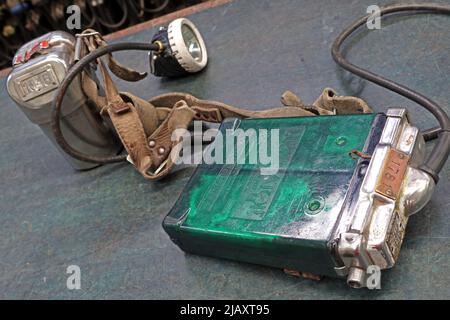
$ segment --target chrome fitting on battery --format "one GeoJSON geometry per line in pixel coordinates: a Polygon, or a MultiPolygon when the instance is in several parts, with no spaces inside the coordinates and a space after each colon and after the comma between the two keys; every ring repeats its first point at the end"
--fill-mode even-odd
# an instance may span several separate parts
{"type": "Polygon", "coordinates": [[[354,202],[350,210],[344,212],[337,232],[337,254],[343,265],[335,269],[339,276],[347,276],[347,283],[352,287],[358,288],[366,286],[366,270],[371,266],[377,266],[380,270],[391,268],[397,261],[409,216],[419,211],[430,199],[436,184],[431,176],[419,169],[425,158],[425,142],[422,135],[417,128],[410,124],[406,109],[395,108],[388,110],[386,123],[380,140],[370,160],[364,179],[354,202]]]}

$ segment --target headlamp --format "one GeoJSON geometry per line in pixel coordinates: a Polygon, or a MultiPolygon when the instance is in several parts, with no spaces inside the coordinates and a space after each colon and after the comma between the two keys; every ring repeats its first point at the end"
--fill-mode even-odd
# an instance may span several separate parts
{"type": "Polygon", "coordinates": [[[153,36],[152,43],[158,44],[161,49],[150,53],[150,72],[156,76],[163,77],[175,77],[197,72],[201,71],[206,66],[208,57],[206,47],[202,37],[199,31],[191,21],[185,18],[181,18],[173,21],[167,27],[161,27],[157,33],[153,36]]]}

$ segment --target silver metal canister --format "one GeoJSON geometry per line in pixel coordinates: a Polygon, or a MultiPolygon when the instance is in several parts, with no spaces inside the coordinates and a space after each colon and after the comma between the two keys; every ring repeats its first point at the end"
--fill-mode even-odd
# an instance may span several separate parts
{"type": "MultiPolygon", "coordinates": [[[[74,168],[80,170],[92,168],[98,164],[83,162],[68,155],[60,149],[56,142],[51,129],[51,123],[52,103],[60,84],[66,75],[74,59],[75,49],[75,39],[71,34],[60,31],[48,33],[25,44],[19,49],[13,60],[13,68],[7,80],[7,90],[10,96],[30,120],[39,126],[44,133],[52,142],[74,168]]],[[[63,135],[70,145],[81,152],[95,156],[107,156],[116,155],[122,148],[121,144],[105,121],[97,114],[93,112],[81,87],[79,76],[71,84],[63,101],[61,125],[63,135]]]]}

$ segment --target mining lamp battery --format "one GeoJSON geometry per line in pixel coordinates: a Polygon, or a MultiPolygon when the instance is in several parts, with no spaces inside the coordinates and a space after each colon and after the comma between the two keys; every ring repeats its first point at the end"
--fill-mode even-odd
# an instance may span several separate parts
{"type": "MultiPolygon", "coordinates": [[[[174,243],[187,252],[203,255],[334,277],[346,277],[350,286],[363,287],[367,278],[367,267],[374,265],[382,270],[392,267],[398,258],[408,217],[422,208],[430,198],[434,187],[433,179],[418,168],[424,162],[425,142],[419,130],[410,124],[406,110],[397,107],[384,114],[368,114],[266,119],[226,120],[219,129],[220,133],[236,132],[240,129],[268,130],[277,129],[279,137],[279,150],[278,171],[262,173],[263,165],[244,162],[199,165],[174,206],[164,220],[163,227],[174,243]],[[360,156],[351,156],[355,149],[360,156]]],[[[245,144],[247,151],[252,146],[247,138],[245,144]]]]}

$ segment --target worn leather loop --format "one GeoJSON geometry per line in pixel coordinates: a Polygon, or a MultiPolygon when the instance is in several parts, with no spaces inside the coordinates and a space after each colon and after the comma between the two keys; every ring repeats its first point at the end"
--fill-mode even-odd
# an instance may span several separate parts
{"type": "MultiPolygon", "coordinates": [[[[361,99],[355,97],[339,96],[332,89],[326,88],[318,99],[311,105],[305,105],[302,100],[290,91],[286,91],[281,97],[281,101],[284,107],[280,107],[257,111],[234,107],[220,102],[199,99],[189,94],[176,92],[166,93],[155,97],[147,101],[127,92],[118,92],[101,57],[97,60],[102,76],[106,95],[100,97],[96,82],[85,72],[82,77],[83,90],[99,111],[106,110],[123,144],[129,155],[129,160],[144,177],[151,180],[157,180],[167,175],[173,167],[179,152],[177,146],[182,143],[182,135],[177,135],[178,129],[187,129],[193,120],[197,120],[220,123],[223,119],[231,117],[244,118],[271,118],[359,113],[372,113],[371,108],[361,99]]],[[[108,68],[119,78],[129,81],[137,81],[146,75],[120,65],[109,53],[108,58],[108,68]]],[[[94,34],[83,38],[86,48],[91,51],[106,44],[99,34],[94,34]]]]}

